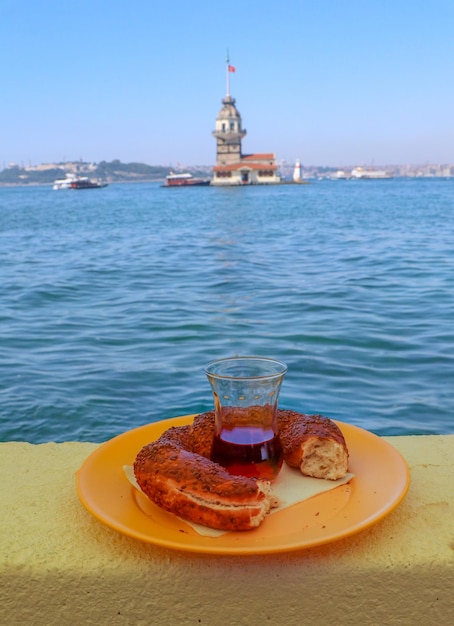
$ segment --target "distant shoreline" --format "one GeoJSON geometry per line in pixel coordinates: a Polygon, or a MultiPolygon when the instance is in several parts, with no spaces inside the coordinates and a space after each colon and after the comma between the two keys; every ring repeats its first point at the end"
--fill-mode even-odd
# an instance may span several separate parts
{"type": "MultiPolygon", "coordinates": [[[[393,180],[449,180],[454,179],[454,176],[448,176],[420,175],[418,176],[395,176],[384,179],[371,179],[365,178],[364,181],[370,182],[373,180],[377,180],[381,182],[393,180]]],[[[247,187],[261,187],[266,186],[273,187],[281,185],[296,184],[304,185],[309,183],[326,181],[342,183],[349,182],[348,180],[336,181],[329,177],[316,177],[312,178],[305,178],[299,184],[291,180],[283,180],[279,183],[271,185],[244,185],[247,187]]],[[[20,188],[47,187],[52,189],[53,183],[49,182],[42,183],[36,182],[10,183],[0,182],[0,188],[20,188]]],[[[157,179],[153,178],[148,180],[123,180],[107,181],[108,185],[117,184],[139,184],[156,183],[163,184],[166,178],[161,178],[157,179]]]]}
{"type": "MultiPolygon", "coordinates": [[[[80,161],[73,161],[43,164],[35,167],[26,167],[12,164],[0,171],[0,187],[15,187],[52,185],[56,179],[60,179],[67,174],[90,177],[112,185],[114,182],[125,183],[129,182],[162,183],[171,172],[188,172],[196,177],[205,178],[213,174],[213,167],[206,165],[193,166],[177,165],[149,165],[137,162],[123,163],[118,159],[109,162],[103,161],[96,163],[80,161]]],[[[454,178],[454,164],[431,164],[418,165],[352,166],[346,165],[342,167],[301,165],[301,176],[303,181],[329,178],[339,180],[354,178],[454,178]],[[387,176],[379,176],[382,172],[387,176]],[[376,174],[368,176],[369,172],[376,174]]],[[[294,164],[282,160],[279,166],[282,182],[293,180],[294,164]]]]}
{"type": "MultiPolygon", "coordinates": [[[[0,188],[7,187],[48,187],[52,188],[53,184],[52,182],[40,183],[36,182],[26,183],[6,183],[0,182],[0,188]]],[[[129,184],[154,183],[162,183],[165,181],[165,177],[161,179],[139,180],[123,180],[107,181],[109,185],[116,184],[129,184]]]]}

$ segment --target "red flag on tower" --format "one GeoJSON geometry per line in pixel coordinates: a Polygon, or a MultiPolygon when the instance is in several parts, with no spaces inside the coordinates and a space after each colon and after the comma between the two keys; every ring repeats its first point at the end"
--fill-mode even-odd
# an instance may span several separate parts
{"type": "Polygon", "coordinates": [[[234,66],[230,65],[228,65],[228,70],[229,72],[233,72],[233,74],[236,70],[236,68],[234,66]]]}

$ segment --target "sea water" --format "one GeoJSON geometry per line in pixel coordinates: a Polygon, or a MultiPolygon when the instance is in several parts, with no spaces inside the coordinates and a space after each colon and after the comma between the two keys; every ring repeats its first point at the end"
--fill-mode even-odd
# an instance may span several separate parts
{"type": "Polygon", "coordinates": [[[362,427],[380,435],[454,433],[454,179],[396,179],[373,181],[314,181],[310,184],[232,188],[163,189],[159,184],[114,184],[100,190],[54,191],[49,187],[0,188],[0,439],[38,442],[75,440],[101,442],[134,427],[175,416],[210,410],[214,404],[203,368],[209,360],[234,355],[260,355],[285,360],[289,369],[280,393],[280,407],[321,414],[362,427]]]}

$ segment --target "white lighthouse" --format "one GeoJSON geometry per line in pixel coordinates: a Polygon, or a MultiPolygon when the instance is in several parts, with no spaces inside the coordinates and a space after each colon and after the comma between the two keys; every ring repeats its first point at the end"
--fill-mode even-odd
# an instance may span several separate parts
{"type": "Polygon", "coordinates": [[[301,167],[300,161],[298,158],[296,161],[294,170],[293,175],[293,182],[298,183],[302,182],[301,167]]]}

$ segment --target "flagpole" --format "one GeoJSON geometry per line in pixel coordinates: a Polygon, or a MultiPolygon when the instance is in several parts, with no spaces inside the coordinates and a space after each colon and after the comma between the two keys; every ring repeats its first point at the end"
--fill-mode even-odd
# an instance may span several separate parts
{"type": "Polygon", "coordinates": [[[229,53],[227,48],[226,67],[226,97],[229,98],[230,96],[230,85],[229,66],[229,53]]]}

